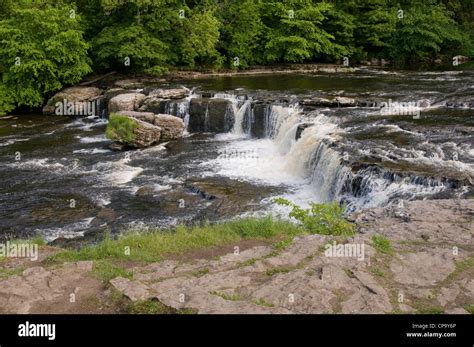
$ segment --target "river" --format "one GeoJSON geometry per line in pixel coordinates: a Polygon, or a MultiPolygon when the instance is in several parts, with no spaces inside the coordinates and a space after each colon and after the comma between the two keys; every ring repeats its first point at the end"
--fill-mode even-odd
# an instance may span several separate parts
{"type": "Polygon", "coordinates": [[[472,198],[474,171],[474,107],[449,107],[452,100],[474,99],[474,72],[395,72],[364,70],[352,73],[309,75],[302,74],[220,77],[173,82],[194,89],[194,94],[184,100],[170,104],[168,111],[190,122],[190,102],[205,95],[213,99],[226,100],[229,105],[223,115],[226,131],[219,133],[189,130],[184,139],[146,149],[123,152],[112,151],[104,134],[107,120],[94,117],[77,118],[60,116],[26,115],[0,120],[0,238],[44,236],[49,242],[58,238],[77,238],[87,233],[109,230],[116,234],[123,231],[229,219],[245,215],[286,214],[286,210],[273,204],[272,197],[283,196],[305,206],[312,202],[338,201],[345,204],[347,212],[367,208],[388,206],[412,199],[472,198]],[[314,98],[327,96],[372,100],[377,104],[348,107],[325,107],[311,102],[314,98]],[[259,126],[255,106],[259,101],[262,106],[259,126]],[[414,103],[407,113],[406,102],[414,103]]]}

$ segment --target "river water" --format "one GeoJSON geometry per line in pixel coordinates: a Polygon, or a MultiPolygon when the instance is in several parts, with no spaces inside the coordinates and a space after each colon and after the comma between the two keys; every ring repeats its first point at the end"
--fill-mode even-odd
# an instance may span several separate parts
{"type": "Polygon", "coordinates": [[[445,107],[447,101],[471,98],[474,93],[474,74],[470,72],[403,72],[361,71],[348,74],[243,76],[184,81],[178,84],[197,90],[195,95],[170,107],[170,112],[189,120],[189,100],[205,92],[214,98],[228,100],[231,105],[222,116],[229,121],[226,133],[190,132],[181,140],[142,150],[118,152],[109,149],[110,142],[103,136],[107,120],[92,117],[76,118],[58,116],[26,115],[0,121],[0,238],[43,236],[48,240],[79,237],[88,232],[110,230],[115,233],[133,228],[168,227],[181,223],[190,224],[206,220],[224,220],[244,215],[285,214],[286,210],[272,203],[272,197],[283,196],[305,206],[310,202],[338,201],[345,204],[348,212],[360,209],[401,203],[411,199],[472,198],[474,173],[474,112],[472,107],[445,107]],[[315,96],[336,96],[377,100],[377,107],[310,107],[302,101],[315,96]],[[257,138],[251,130],[255,123],[254,104],[265,98],[263,130],[257,138]],[[403,102],[419,102],[414,112],[406,115],[403,102]],[[390,108],[380,109],[380,101],[390,103],[390,108]]]}

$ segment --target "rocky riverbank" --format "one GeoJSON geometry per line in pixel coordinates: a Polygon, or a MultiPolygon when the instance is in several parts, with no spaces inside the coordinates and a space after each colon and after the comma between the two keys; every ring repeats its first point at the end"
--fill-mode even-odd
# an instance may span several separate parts
{"type": "Polygon", "coordinates": [[[166,312],[231,313],[473,313],[474,305],[474,200],[419,200],[388,208],[379,208],[361,211],[350,216],[359,229],[355,236],[343,239],[319,235],[298,236],[290,242],[273,244],[256,240],[241,242],[220,247],[205,248],[182,257],[172,257],[157,263],[126,262],[122,264],[132,276],[116,276],[103,284],[93,273],[98,261],[84,261],[73,263],[50,263],[47,257],[61,250],[43,245],[40,251],[39,263],[20,259],[8,259],[1,262],[0,313],[83,313],[120,312],[124,302],[135,307],[159,307],[166,312]]]}

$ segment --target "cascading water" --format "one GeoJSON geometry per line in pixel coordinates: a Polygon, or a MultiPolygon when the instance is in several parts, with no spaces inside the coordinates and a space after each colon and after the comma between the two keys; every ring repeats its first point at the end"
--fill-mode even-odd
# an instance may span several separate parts
{"type": "MultiPolygon", "coordinates": [[[[303,193],[306,200],[321,202],[339,201],[346,203],[349,211],[367,207],[384,206],[398,199],[412,199],[432,195],[443,191],[446,187],[443,183],[435,179],[422,179],[418,176],[397,177],[386,170],[363,169],[353,173],[351,167],[344,163],[339,145],[342,141],[341,134],[345,132],[337,124],[336,119],[321,114],[309,117],[303,113],[299,105],[269,105],[264,112],[264,140],[253,139],[236,144],[247,151],[251,148],[256,148],[259,153],[255,166],[247,168],[241,163],[234,167],[223,168],[222,174],[267,182],[273,184],[290,185],[303,179],[307,183],[296,190],[303,193]],[[307,127],[296,141],[297,128],[304,123],[307,127]],[[250,169],[255,172],[242,172],[250,169]]],[[[250,100],[245,101],[239,108],[236,97],[232,97],[235,118],[232,134],[242,134],[246,119],[243,115],[252,110],[250,100]]],[[[298,196],[289,197],[298,200],[298,196]]]]}

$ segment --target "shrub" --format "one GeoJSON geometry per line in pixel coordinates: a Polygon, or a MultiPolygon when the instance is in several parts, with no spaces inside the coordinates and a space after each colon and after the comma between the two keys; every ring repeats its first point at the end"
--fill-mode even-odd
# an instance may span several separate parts
{"type": "Polygon", "coordinates": [[[289,213],[289,217],[295,218],[297,220],[311,233],[327,235],[342,235],[344,236],[353,234],[355,229],[354,225],[346,220],[343,215],[344,208],[340,206],[335,202],[324,204],[311,203],[309,209],[304,209],[292,202],[283,198],[273,199],[277,204],[291,207],[292,211],[289,213]]]}

